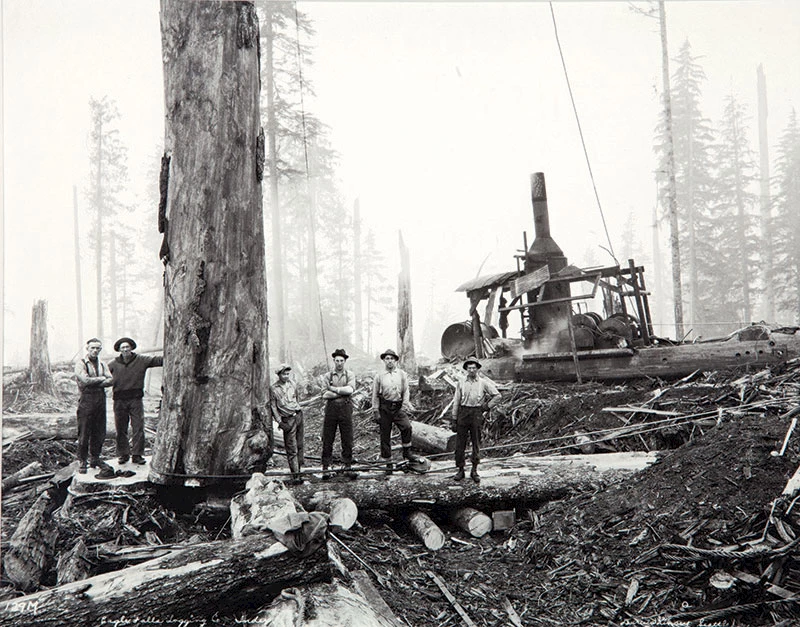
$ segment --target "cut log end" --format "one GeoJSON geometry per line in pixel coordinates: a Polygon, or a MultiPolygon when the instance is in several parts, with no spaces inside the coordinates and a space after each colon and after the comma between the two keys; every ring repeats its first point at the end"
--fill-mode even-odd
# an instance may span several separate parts
{"type": "Polygon", "coordinates": [[[428,515],[422,512],[414,512],[409,516],[408,521],[409,525],[416,535],[423,543],[426,548],[433,551],[441,549],[446,544],[446,536],[436,524],[432,521],[428,515]]]}

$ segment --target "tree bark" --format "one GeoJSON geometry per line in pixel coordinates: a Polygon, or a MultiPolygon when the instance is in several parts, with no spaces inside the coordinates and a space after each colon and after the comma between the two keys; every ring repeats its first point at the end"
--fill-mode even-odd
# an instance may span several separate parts
{"type": "Polygon", "coordinates": [[[267,305],[260,163],[258,152],[260,130],[258,110],[258,24],[253,4],[244,2],[161,0],[161,17],[166,109],[166,151],[171,154],[167,200],[165,289],[164,394],[150,477],[153,482],[163,484],[183,482],[198,485],[214,482],[215,476],[248,473],[262,469],[271,455],[268,433],[268,374],[267,305]]]}
{"type": "Polygon", "coordinates": [[[51,370],[48,346],[47,317],[47,300],[38,300],[33,304],[29,364],[30,380],[33,385],[32,389],[52,395],[56,394],[56,389],[51,370]]]}
{"type": "Polygon", "coordinates": [[[35,460],[24,467],[6,478],[2,480],[2,491],[5,492],[19,484],[22,479],[29,477],[41,472],[43,468],[41,463],[35,460]]]}
{"type": "Polygon", "coordinates": [[[0,603],[0,623],[7,627],[25,627],[61,625],[83,625],[88,627],[103,624],[112,624],[123,617],[135,617],[144,624],[148,618],[154,622],[168,618],[211,618],[253,608],[254,602],[267,604],[285,588],[330,580],[332,575],[328,552],[325,545],[305,557],[290,552],[272,537],[265,534],[259,534],[237,541],[225,540],[194,545],[175,551],[168,555],[117,571],[97,576],[0,603]]]}
{"type": "MultiPolygon", "coordinates": [[[[56,533],[48,524],[51,518],[49,514],[51,499],[49,492],[43,492],[20,521],[9,542],[9,546],[3,557],[3,565],[7,577],[21,590],[30,591],[39,587],[40,581],[53,554],[55,543],[56,533]]],[[[5,623],[0,619],[1,625],[5,623]]]]}
{"type": "MultiPolygon", "coordinates": [[[[334,491],[337,496],[349,498],[362,510],[380,509],[392,512],[405,512],[416,509],[420,502],[450,508],[469,506],[479,509],[491,510],[501,508],[507,503],[539,503],[560,498],[570,493],[596,489],[598,485],[606,484],[621,480],[650,465],[657,459],[655,453],[636,453],[574,455],[539,457],[516,456],[502,461],[485,460],[480,466],[481,484],[476,484],[469,480],[456,483],[450,479],[452,462],[436,462],[425,476],[396,472],[384,481],[383,467],[376,465],[374,473],[361,472],[359,480],[338,484],[334,491]]],[[[312,508],[312,500],[319,489],[313,484],[297,486],[292,490],[299,502],[307,509],[312,508]]]]}
{"type": "Polygon", "coordinates": [[[672,279],[676,340],[683,340],[684,332],[681,271],[681,257],[679,239],[677,196],[675,174],[675,164],[671,101],[671,92],[669,70],[669,58],[664,0],[659,0],[659,17],[662,52],[662,75],[666,139],[667,143],[667,198],[670,229],[670,242],[672,265],[672,279]]]}
{"type": "Polygon", "coordinates": [[[414,375],[417,370],[413,334],[413,322],[410,289],[410,267],[409,252],[400,233],[399,238],[401,269],[398,279],[398,301],[397,324],[399,362],[401,367],[408,373],[414,375]]]}

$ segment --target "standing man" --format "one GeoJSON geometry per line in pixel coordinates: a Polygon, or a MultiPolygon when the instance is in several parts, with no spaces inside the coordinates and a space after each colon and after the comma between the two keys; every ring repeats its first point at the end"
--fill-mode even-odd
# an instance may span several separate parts
{"type": "Polygon", "coordinates": [[[332,462],[333,445],[338,427],[341,437],[342,461],[346,477],[353,479],[357,477],[357,473],[353,472],[351,468],[353,461],[353,429],[351,396],[355,389],[356,382],[353,373],[345,368],[345,362],[349,357],[344,349],[338,348],[332,354],[335,369],[325,375],[326,388],[322,396],[326,401],[322,438],[322,454],[323,480],[331,479],[332,475],[329,470],[332,462]]]}
{"type": "Polygon", "coordinates": [[[396,424],[400,431],[404,459],[414,462],[417,458],[411,453],[412,427],[406,412],[415,411],[410,402],[407,374],[398,367],[399,356],[393,350],[389,349],[380,354],[386,369],[376,374],[373,384],[372,403],[373,410],[380,426],[380,452],[381,458],[385,464],[387,475],[392,473],[393,469],[390,439],[392,426],[396,424]]]}
{"type": "Polygon", "coordinates": [[[300,473],[300,469],[304,464],[304,426],[302,409],[298,402],[296,386],[290,379],[291,367],[287,364],[281,364],[275,371],[279,379],[270,388],[270,399],[273,416],[278,421],[283,434],[285,449],[292,477],[292,485],[299,485],[303,483],[300,473]]]}
{"type": "Polygon", "coordinates": [[[467,438],[471,438],[472,446],[472,469],[470,477],[476,483],[480,483],[480,479],[477,469],[480,459],[480,451],[481,429],[485,415],[489,410],[500,402],[501,396],[495,384],[486,377],[478,377],[478,371],[481,367],[481,363],[474,359],[468,359],[462,366],[467,372],[466,379],[457,382],[454,398],[452,419],[453,429],[456,433],[455,461],[457,468],[456,474],[452,478],[456,481],[464,480],[465,453],[467,438]]]}
{"type": "MultiPolygon", "coordinates": [[[[102,342],[97,338],[90,338],[86,344],[86,355],[74,364],[74,373],[80,393],[80,397],[77,410],[78,432],[78,446],[77,455],[79,462],[79,473],[85,474],[89,463],[93,467],[107,466],[100,460],[102,448],[106,433],[106,399],[105,388],[112,385],[112,377],[104,364],[99,359],[99,355],[102,350],[102,342]]],[[[101,474],[105,471],[104,467],[101,474]]]]}
{"type": "Polygon", "coordinates": [[[132,461],[136,464],[145,464],[144,453],[145,446],[143,397],[145,376],[147,368],[163,366],[163,356],[154,356],[140,355],[133,352],[137,345],[135,341],[127,336],[117,340],[113,349],[121,354],[107,366],[113,375],[113,391],[116,434],[116,453],[120,464],[127,463],[132,453],[132,461]],[[128,433],[130,423],[132,442],[129,442],[128,433]]]}

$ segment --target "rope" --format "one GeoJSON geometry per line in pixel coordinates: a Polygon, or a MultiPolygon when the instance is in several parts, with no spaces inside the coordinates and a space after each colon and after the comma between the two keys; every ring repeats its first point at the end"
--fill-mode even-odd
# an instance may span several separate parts
{"type": "Polygon", "coordinates": [[[313,252],[314,264],[313,272],[317,278],[317,299],[321,336],[325,359],[326,367],[330,368],[321,300],[319,289],[319,275],[317,265],[315,229],[314,221],[315,217],[314,206],[315,199],[310,194],[310,172],[307,141],[306,116],[304,106],[304,83],[302,67],[303,62],[300,41],[299,15],[297,8],[297,2],[293,3],[296,31],[296,48],[300,95],[301,118],[307,191],[309,196],[310,210],[311,247],[313,252]]]}
{"type": "Polygon", "coordinates": [[[743,550],[721,549],[704,549],[690,546],[671,544],[666,544],[659,547],[658,552],[664,557],[675,561],[690,562],[715,558],[731,560],[773,558],[782,556],[790,552],[800,544],[800,537],[787,544],[776,549],[769,547],[754,547],[743,550]],[[664,555],[670,551],[687,553],[688,556],[664,555]]]}
{"type": "Polygon", "coordinates": [[[592,185],[606,236],[609,246],[609,253],[617,264],[620,264],[616,258],[599,197],[588,154],[573,94],[563,53],[560,41],[552,2],[549,3],[556,41],[574,113],[583,150],[592,185]]]}

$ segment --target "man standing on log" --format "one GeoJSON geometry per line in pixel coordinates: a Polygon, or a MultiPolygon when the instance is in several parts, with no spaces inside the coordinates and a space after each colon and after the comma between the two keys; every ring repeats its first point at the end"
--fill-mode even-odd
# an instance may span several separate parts
{"type": "Polygon", "coordinates": [[[376,374],[373,384],[372,403],[373,410],[380,426],[380,456],[385,465],[387,475],[392,473],[393,469],[390,439],[392,427],[395,423],[400,431],[404,459],[415,462],[417,458],[411,453],[412,427],[406,412],[415,411],[411,404],[407,374],[398,367],[399,356],[391,349],[387,349],[380,356],[384,363],[386,369],[376,374]]]}
{"type": "Polygon", "coordinates": [[[344,349],[338,348],[332,354],[335,369],[325,375],[326,388],[322,395],[326,402],[323,425],[322,442],[322,454],[323,480],[331,479],[332,475],[329,470],[332,462],[333,446],[338,426],[341,438],[342,461],[346,477],[352,479],[356,478],[358,474],[351,470],[353,459],[353,429],[351,396],[355,390],[356,381],[353,373],[345,368],[345,362],[349,357],[344,349]]]}
{"type": "Polygon", "coordinates": [[[145,446],[143,397],[145,376],[147,368],[163,366],[163,356],[140,355],[133,352],[137,345],[135,341],[127,336],[117,340],[113,349],[121,354],[107,366],[113,375],[113,391],[116,434],[116,453],[120,464],[127,463],[132,453],[132,461],[136,464],[145,464],[147,460],[143,457],[145,446]],[[131,444],[128,437],[129,423],[131,430],[131,444]]]}
{"type": "Polygon", "coordinates": [[[465,479],[465,453],[467,438],[471,438],[472,446],[472,469],[470,477],[476,483],[480,483],[480,478],[477,470],[480,459],[480,451],[481,429],[485,415],[489,410],[500,402],[501,396],[494,382],[486,377],[478,377],[478,371],[482,365],[475,359],[467,359],[462,367],[467,371],[466,379],[457,381],[453,403],[452,428],[456,432],[455,461],[457,468],[456,474],[452,477],[456,482],[465,479]]]}
{"type": "Polygon", "coordinates": [[[77,410],[78,432],[78,446],[77,455],[79,462],[79,473],[85,474],[89,463],[93,468],[103,466],[102,473],[107,465],[100,460],[102,448],[106,433],[106,399],[105,388],[112,385],[112,377],[106,367],[98,357],[103,347],[99,338],[90,338],[86,344],[87,355],[75,363],[74,372],[80,393],[80,397],[77,410]]]}
{"type": "Polygon", "coordinates": [[[304,464],[304,426],[302,409],[298,402],[296,385],[290,380],[291,366],[282,363],[275,371],[278,377],[278,381],[270,387],[270,398],[273,416],[278,422],[283,434],[285,450],[292,477],[291,483],[296,486],[303,483],[300,473],[301,468],[304,464]]]}

